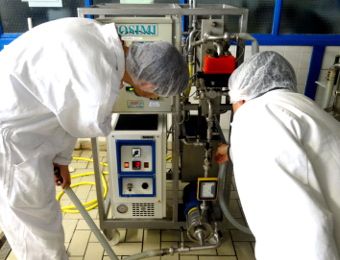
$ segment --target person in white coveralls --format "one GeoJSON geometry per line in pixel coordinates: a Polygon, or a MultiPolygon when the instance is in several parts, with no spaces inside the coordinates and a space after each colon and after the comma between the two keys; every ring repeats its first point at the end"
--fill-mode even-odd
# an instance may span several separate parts
{"type": "MultiPolygon", "coordinates": [[[[240,199],[248,224],[256,239],[255,254],[257,260],[338,260],[340,245],[340,123],[320,108],[314,102],[304,95],[297,93],[295,73],[291,65],[280,54],[273,52],[262,52],[251,57],[233,72],[229,81],[229,94],[234,113],[231,129],[230,144],[230,158],[233,164],[235,180],[240,199]]],[[[220,145],[215,155],[216,161],[222,163],[229,160],[227,145],[220,145]]]]}
{"type": "Polygon", "coordinates": [[[77,137],[86,137],[107,136],[111,130],[111,113],[114,102],[118,95],[122,80],[131,84],[139,95],[148,97],[177,95],[186,87],[188,82],[187,66],[181,54],[170,43],[160,42],[133,45],[124,51],[114,24],[102,25],[91,19],[77,18],[66,18],[45,23],[36,27],[17,38],[0,53],[0,84],[1,88],[0,103],[0,227],[4,232],[17,258],[21,260],[29,260],[68,259],[64,246],[64,236],[59,205],[55,199],[55,183],[53,168],[58,167],[63,179],[62,188],[70,186],[70,178],[67,166],[70,162],[73,148],[77,137]]]}

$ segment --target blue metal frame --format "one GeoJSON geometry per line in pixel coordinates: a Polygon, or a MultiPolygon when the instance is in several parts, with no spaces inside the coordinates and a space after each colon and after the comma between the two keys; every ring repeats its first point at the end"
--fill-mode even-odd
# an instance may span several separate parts
{"type": "Polygon", "coordinates": [[[275,1],[274,12],[273,18],[272,31],[272,35],[279,35],[280,26],[281,16],[282,4],[283,4],[282,0],[277,0],[275,1]]]}
{"type": "Polygon", "coordinates": [[[317,86],[315,82],[319,79],[320,72],[322,65],[323,58],[325,50],[325,46],[314,46],[311,58],[309,71],[306,83],[305,91],[305,95],[312,99],[315,99],[316,94],[317,86]]]}
{"type": "MultiPolygon", "coordinates": [[[[188,22],[189,20],[187,16],[185,17],[180,18],[182,19],[182,32],[186,32],[188,29],[188,22]]],[[[188,2],[188,0],[179,0],[179,4],[187,4],[188,2]]]]}
{"type": "Polygon", "coordinates": [[[340,35],[336,34],[324,35],[307,35],[295,34],[283,35],[261,34],[251,34],[256,38],[260,45],[265,45],[300,46],[340,46],[340,35]]]}
{"type": "MultiPolygon", "coordinates": [[[[87,7],[91,7],[93,4],[93,0],[84,0],[84,6],[87,7]]],[[[93,19],[93,16],[91,15],[87,15],[84,17],[88,18],[93,19]]]]}

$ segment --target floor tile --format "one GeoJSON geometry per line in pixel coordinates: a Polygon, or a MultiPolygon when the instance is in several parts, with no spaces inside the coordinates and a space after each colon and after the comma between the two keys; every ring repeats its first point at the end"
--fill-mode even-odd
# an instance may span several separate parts
{"type": "Polygon", "coordinates": [[[79,220],[73,219],[63,219],[62,223],[63,225],[65,236],[64,242],[70,243],[68,242],[70,242],[77,225],[78,221],[79,220]]]}
{"type": "Polygon", "coordinates": [[[216,249],[218,255],[235,255],[235,253],[231,238],[229,232],[223,234],[222,243],[220,247],[216,249]]]}
{"type": "Polygon", "coordinates": [[[149,230],[145,229],[144,232],[143,247],[143,251],[146,251],[154,249],[160,249],[160,230],[149,230]]]}
{"type": "Polygon", "coordinates": [[[161,230],[161,240],[162,242],[173,241],[180,241],[180,231],[178,230],[161,230]]]}
{"type": "MultiPolygon", "coordinates": [[[[147,258],[151,260],[250,260],[254,260],[254,249],[255,241],[254,237],[237,230],[227,221],[221,224],[221,230],[224,230],[224,239],[221,246],[217,249],[212,249],[200,251],[193,251],[183,254],[178,254],[147,258]]],[[[68,251],[71,260],[110,260],[106,253],[79,213],[75,214],[65,213],[63,216],[63,224],[65,232],[65,247],[68,251]]],[[[124,256],[139,253],[143,250],[144,252],[149,250],[156,249],[173,247],[178,248],[180,239],[180,230],[174,230],[119,229],[118,228],[120,243],[114,246],[111,240],[112,247],[120,259],[124,256]]],[[[246,225],[235,186],[233,179],[230,208],[234,217],[243,225],[246,225]]],[[[73,189],[83,202],[92,200],[97,198],[95,186],[85,185],[73,189]]],[[[77,161],[73,161],[71,166],[76,170],[71,175],[93,171],[93,167],[92,163],[77,161]]],[[[76,156],[92,157],[92,151],[77,150],[72,154],[76,156]]],[[[73,183],[88,181],[94,181],[94,175],[72,179],[73,183]]],[[[98,226],[99,226],[98,210],[96,209],[88,212],[98,226]]],[[[62,206],[72,204],[66,194],[61,199],[62,206]]],[[[192,242],[184,235],[185,245],[196,246],[192,242]]],[[[100,151],[100,161],[106,160],[106,152],[100,151]]],[[[188,183],[180,182],[178,192],[182,194],[181,190],[188,183]]],[[[167,181],[168,192],[172,190],[171,181],[167,181]]],[[[11,253],[7,260],[15,260],[13,253],[11,253]]],[[[62,189],[58,186],[56,190],[60,191],[62,189]]]]}
{"type": "Polygon", "coordinates": [[[12,250],[6,259],[7,260],[17,260],[17,259],[14,254],[12,250]]]}
{"type": "Polygon", "coordinates": [[[125,242],[142,242],[143,238],[143,229],[127,229],[126,238],[125,242]]]}
{"type": "MultiPolygon", "coordinates": [[[[85,220],[81,219],[78,222],[77,227],[76,225],[76,230],[90,230],[90,228],[86,222],[85,220]]],[[[94,221],[94,222],[97,226],[99,229],[99,221],[100,220],[96,219],[92,221],[94,221]]]]}
{"type": "Polygon", "coordinates": [[[234,242],[235,249],[237,257],[238,260],[255,260],[254,252],[252,246],[250,242],[234,242]]]}
{"type": "Polygon", "coordinates": [[[68,250],[70,256],[83,256],[85,252],[89,238],[90,234],[90,231],[83,230],[82,230],[75,231],[70,244],[68,250]]]}
{"type": "Polygon", "coordinates": [[[237,256],[199,256],[199,260],[239,260],[235,257],[237,256]]]}
{"type": "Polygon", "coordinates": [[[254,236],[249,234],[247,234],[239,230],[233,229],[235,230],[230,230],[231,236],[233,241],[240,242],[254,242],[255,240],[254,236]]]}
{"type": "Polygon", "coordinates": [[[198,256],[188,256],[180,255],[180,260],[198,260],[198,256]]]}
{"type": "Polygon", "coordinates": [[[113,247],[114,252],[118,255],[131,255],[136,254],[141,252],[142,248],[142,243],[119,243],[118,245],[114,246],[113,247]]]}
{"type": "Polygon", "coordinates": [[[86,250],[84,258],[84,260],[91,260],[102,259],[102,258],[104,254],[104,250],[101,244],[99,243],[89,243],[86,250]]]}

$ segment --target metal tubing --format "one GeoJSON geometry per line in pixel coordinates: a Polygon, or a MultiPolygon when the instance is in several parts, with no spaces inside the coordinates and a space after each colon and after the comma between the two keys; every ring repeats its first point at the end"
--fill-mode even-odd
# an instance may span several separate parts
{"type": "Polygon", "coordinates": [[[259,52],[259,46],[257,40],[251,35],[247,33],[240,33],[239,32],[238,37],[245,40],[250,40],[252,43],[252,55],[253,55],[259,52]]]}
{"type": "MultiPolygon", "coordinates": [[[[77,208],[84,219],[104,249],[112,260],[118,260],[117,256],[112,249],[109,243],[103,234],[96,225],[80,201],[71,188],[67,188],[64,190],[72,202],[77,208]]],[[[171,255],[178,252],[187,252],[192,251],[209,249],[216,248],[220,245],[221,241],[217,235],[215,235],[216,240],[216,244],[212,245],[193,247],[170,248],[158,250],[153,250],[144,252],[124,258],[128,260],[133,260],[145,258],[155,256],[161,256],[170,254],[171,255]]]]}
{"type": "Polygon", "coordinates": [[[174,103],[174,110],[172,116],[172,121],[174,128],[172,144],[173,144],[172,151],[172,170],[173,174],[172,179],[172,188],[174,192],[172,201],[173,209],[172,219],[173,223],[178,221],[178,193],[179,169],[180,146],[179,140],[180,126],[180,124],[179,126],[181,114],[179,113],[181,112],[180,97],[176,95],[173,99],[174,103]]]}
{"type": "Polygon", "coordinates": [[[331,69],[328,70],[327,83],[325,87],[325,91],[324,93],[322,107],[323,109],[327,109],[329,106],[330,100],[333,92],[334,82],[336,74],[337,69],[334,69],[334,64],[331,69]]]}
{"type": "Polygon", "coordinates": [[[92,139],[91,137],[91,145],[92,149],[93,163],[94,173],[96,188],[96,192],[98,204],[98,209],[100,224],[102,229],[103,229],[102,224],[105,219],[104,218],[105,213],[103,196],[102,195],[102,190],[103,190],[102,186],[100,173],[99,156],[97,138],[93,137],[92,139]]]}
{"type": "Polygon", "coordinates": [[[208,107],[208,117],[206,118],[207,124],[207,134],[206,138],[207,138],[206,146],[205,150],[204,163],[203,167],[204,171],[204,177],[208,177],[209,175],[211,155],[211,141],[212,135],[213,117],[213,111],[211,101],[210,99],[207,99],[208,107]]]}
{"type": "MultiPolygon", "coordinates": [[[[250,234],[252,234],[249,228],[246,227],[238,223],[231,214],[229,210],[228,211],[227,203],[224,196],[223,191],[225,191],[226,168],[226,164],[220,164],[219,167],[218,177],[218,181],[220,186],[218,193],[218,196],[219,204],[225,217],[228,219],[231,224],[237,228],[245,233],[250,234]]],[[[230,164],[228,164],[228,167],[230,167],[230,164]]]]}
{"type": "Polygon", "coordinates": [[[29,17],[27,18],[28,30],[31,30],[33,28],[32,19],[33,18],[29,17]]]}
{"type": "Polygon", "coordinates": [[[117,15],[121,16],[128,15],[147,15],[151,16],[168,15],[224,15],[239,16],[247,14],[247,9],[240,8],[236,8],[226,5],[215,5],[203,4],[196,8],[192,9],[181,8],[181,6],[176,4],[168,5],[170,4],[164,5],[160,4],[146,5],[141,4],[137,5],[124,5],[124,8],[118,4],[111,4],[102,6],[98,5],[97,8],[78,8],[78,15],[83,18],[86,14],[93,15],[117,15]]]}
{"type": "Polygon", "coordinates": [[[114,252],[111,247],[109,243],[103,234],[96,225],[82,204],[71,188],[69,188],[64,189],[64,190],[72,202],[76,207],[88,225],[91,229],[91,230],[94,234],[107,253],[111,260],[117,260],[119,259],[114,252]]]}
{"type": "Polygon", "coordinates": [[[220,43],[214,42],[213,43],[214,47],[216,47],[217,51],[217,55],[220,56],[224,53],[221,52],[223,52],[223,48],[220,43]]]}
{"type": "Polygon", "coordinates": [[[182,137],[181,142],[186,145],[200,146],[204,146],[206,144],[202,142],[199,142],[198,138],[196,141],[197,142],[188,142],[183,138],[182,137]]]}

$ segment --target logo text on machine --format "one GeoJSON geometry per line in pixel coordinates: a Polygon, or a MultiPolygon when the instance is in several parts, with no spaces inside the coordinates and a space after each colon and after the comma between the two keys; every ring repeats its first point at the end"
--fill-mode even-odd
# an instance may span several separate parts
{"type": "Polygon", "coordinates": [[[122,36],[156,36],[158,35],[158,31],[157,24],[119,24],[117,27],[118,34],[122,36]]]}

